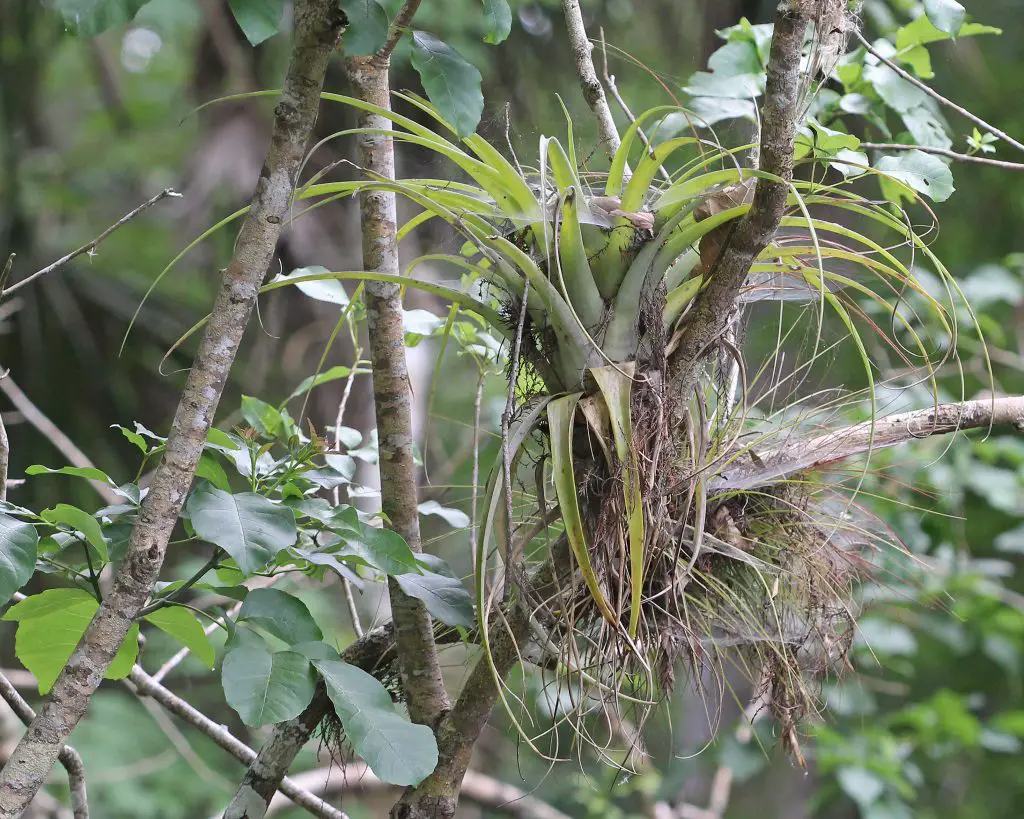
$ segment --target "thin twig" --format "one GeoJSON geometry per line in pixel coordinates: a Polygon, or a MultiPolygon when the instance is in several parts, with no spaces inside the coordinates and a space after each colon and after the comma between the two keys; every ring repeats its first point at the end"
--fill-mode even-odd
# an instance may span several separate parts
{"type": "MultiPolygon", "coordinates": [[[[353,388],[355,378],[359,371],[359,363],[362,357],[362,348],[357,346],[353,356],[355,364],[347,377],[336,415],[333,442],[334,451],[340,451],[342,445],[340,432],[348,402],[353,388]]],[[[355,633],[358,637],[362,637],[364,633],[353,592],[351,582],[345,577],[341,577],[343,593],[355,633]]],[[[335,487],[332,492],[332,498],[335,508],[341,504],[340,487],[335,487]]]]}
{"type": "MultiPolygon", "coordinates": [[[[223,725],[219,725],[190,704],[154,680],[137,664],[129,676],[130,681],[134,684],[139,694],[150,697],[165,708],[201,732],[243,764],[248,765],[256,758],[256,752],[232,734],[223,725]]],[[[287,777],[281,780],[279,789],[298,806],[323,819],[348,819],[347,815],[326,803],[319,797],[302,788],[287,777]]]]}
{"type": "Polygon", "coordinates": [[[511,478],[511,455],[509,447],[509,430],[515,403],[515,392],[518,381],[518,370],[522,340],[527,312],[530,285],[526,280],[524,288],[510,364],[508,389],[505,408],[501,420],[502,463],[504,487],[505,513],[506,570],[504,577],[504,589],[503,600],[509,600],[512,576],[511,565],[515,557],[513,553],[513,496],[511,478]]]}
{"type": "MultiPolygon", "coordinates": [[[[603,79],[613,97],[628,120],[632,124],[636,124],[636,118],[618,90],[614,75],[609,74],[607,50],[603,26],[599,29],[602,54],[603,79]]],[[[637,127],[636,132],[648,154],[653,158],[655,157],[654,151],[647,136],[641,127],[637,127]]],[[[660,162],[658,168],[659,174],[664,181],[671,182],[671,176],[660,162]]]]}
{"type": "MultiPolygon", "coordinates": [[[[528,792],[476,771],[468,770],[465,774],[460,795],[464,799],[490,811],[496,811],[517,819],[570,819],[567,815],[532,795],[528,792]]],[[[377,778],[364,762],[346,764],[344,771],[334,767],[327,767],[298,774],[293,778],[295,782],[317,793],[379,790],[391,787],[377,778]]],[[[265,817],[278,814],[287,807],[287,800],[277,797],[272,801],[265,817]]]]}
{"type": "Polygon", "coordinates": [[[987,165],[1015,171],[1024,171],[1024,163],[1014,162],[989,158],[977,155],[962,154],[951,150],[930,146],[889,143],[876,143],[862,142],[859,147],[867,149],[905,151],[917,151],[942,156],[960,162],[987,165]]]}
{"type": "Polygon", "coordinates": [[[1019,150],[1024,152],[1024,145],[1007,134],[956,103],[943,96],[876,50],[858,30],[856,35],[867,51],[885,64],[902,78],[910,83],[940,103],[950,108],[976,124],[988,130],[993,134],[1019,150]]]}
{"type": "Polygon", "coordinates": [[[610,157],[614,157],[620,145],[620,138],[601,83],[597,76],[592,57],[593,46],[588,37],[586,32],[579,0],[563,0],[563,7],[566,20],[569,42],[573,53],[576,71],[584,98],[595,116],[600,144],[610,157]]]}
{"type": "Polygon", "coordinates": [[[75,258],[85,253],[92,253],[102,241],[115,231],[161,200],[168,197],[181,197],[180,193],[171,188],[166,188],[124,216],[105,230],[93,240],[25,278],[9,286],[0,293],[0,300],[38,278],[56,270],[75,258]]]}
{"type": "MultiPolygon", "coordinates": [[[[66,435],[33,403],[10,376],[10,371],[6,371],[0,378],[0,389],[28,423],[44,436],[67,460],[71,465],[80,468],[93,467],[93,463],[74,443],[70,438],[66,435]]],[[[120,503],[123,499],[108,485],[101,481],[89,481],[93,487],[106,503],[111,504],[120,503]]]]}
{"type": "MultiPolygon", "coordinates": [[[[89,815],[84,764],[80,756],[72,746],[64,744],[57,758],[67,771],[74,819],[88,819],[89,815]]],[[[35,717],[35,712],[7,677],[0,673],[0,695],[8,704],[17,717],[27,726],[35,717]]]]}
{"type": "Polygon", "coordinates": [[[9,441],[5,426],[0,416],[0,501],[6,501],[7,495],[7,488],[9,457],[10,452],[9,445],[9,441]]]}
{"type": "Polygon", "coordinates": [[[408,28],[414,16],[420,5],[421,0],[406,0],[402,7],[391,23],[388,36],[384,44],[376,53],[375,57],[382,60],[387,60],[408,28]]]}

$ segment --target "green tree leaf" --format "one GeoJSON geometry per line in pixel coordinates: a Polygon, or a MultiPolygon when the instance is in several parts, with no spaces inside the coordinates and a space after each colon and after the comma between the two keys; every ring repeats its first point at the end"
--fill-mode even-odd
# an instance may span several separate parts
{"type": "Polygon", "coordinates": [[[35,567],[39,537],[34,526],[6,515],[0,515],[0,605],[5,603],[32,577],[35,567]]]}
{"type": "MultiPolygon", "coordinates": [[[[57,588],[48,590],[28,598],[15,605],[4,615],[3,620],[18,622],[15,644],[15,655],[38,680],[40,694],[47,693],[68,661],[99,606],[98,602],[88,593],[80,589],[57,588]]],[[[105,675],[106,679],[119,679],[129,675],[138,653],[138,624],[133,624],[105,675]]]]}
{"type": "Polygon", "coordinates": [[[348,27],[345,31],[343,43],[346,56],[370,56],[382,47],[386,41],[389,29],[388,15],[384,8],[374,0],[340,0],[340,5],[348,20],[348,27]]]}
{"type": "Polygon", "coordinates": [[[924,10],[929,20],[940,30],[954,37],[958,34],[966,19],[966,12],[963,6],[955,0],[924,0],[924,10]]]}
{"type": "Polygon", "coordinates": [[[168,605],[145,616],[144,619],[166,633],[186,647],[202,662],[212,670],[216,660],[215,649],[198,618],[192,611],[181,606],[168,605]]]}
{"type": "Polygon", "coordinates": [[[394,577],[405,593],[423,602],[431,616],[449,625],[471,628],[475,621],[473,601],[469,593],[458,580],[444,575],[432,573],[404,574],[394,577]]]}
{"type": "Polygon", "coordinates": [[[267,648],[251,642],[232,648],[225,657],[222,670],[222,683],[227,701],[248,726],[257,727],[290,719],[300,714],[313,697],[316,678],[309,661],[301,654],[292,651],[272,652],[267,648]]]}
{"type": "Polygon", "coordinates": [[[498,44],[504,41],[510,34],[512,22],[512,14],[507,0],[483,0],[483,7],[486,30],[484,41],[490,44],[498,44]]]}
{"type": "Polygon", "coordinates": [[[284,12],[284,0],[230,0],[229,4],[232,12],[239,26],[251,44],[255,46],[278,33],[279,27],[284,12]]]}
{"type": "Polygon", "coordinates": [[[293,513],[289,507],[276,504],[256,493],[231,494],[205,484],[193,492],[186,506],[193,527],[200,538],[220,547],[234,559],[243,573],[250,575],[271,560],[281,551],[294,543],[298,534],[293,513]]]}
{"type": "Polygon", "coordinates": [[[124,25],[131,21],[148,0],[56,0],[53,4],[61,14],[70,31],[78,35],[88,37],[94,36],[108,29],[124,25]]]}
{"type": "Polygon", "coordinates": [[[58,504],[51,509],[42,510],[41,517],[51,523],[67,526],[81,533],[96,550],[102,560],[106,563],[109,559],[107,547],[99,522],[87,512],[76,507],[66,504],[58,504]]]}
{"type": "Polygon", "coordinates": [[[468,527],[470,524],[470,518],[461,510],[449,507],[444,507],[436,501],[432,500],[420,503],[417,508],[420,515],[434,515],[440,517],[447,523],[454,528],[459,529],[468,527]]]}
{"type": "Polygon", "coordinates": [[[880,178],[883,192],[887,199],[898,202],[902,197],[907,196],[905,189],[901,191],[899,185],[893,185],[893,180],[928,196],[936,202],[942,202],[949,198],[955,190],[952,173],[946,164],[936,157],[920,151],[911,151],[895,156],[884,156],[875,164],[877,169],[893,179],[880,178]]]}
{"type": "MultiPolygon", "coordinates": [[[[371,526],[360,522],[357,528],[346,525],[339,526],[336,521],[330,528],[343,539],[344,544],[337,554],[342,559],[354,559],[370,567],[392,576],[409,573],[418,573],[420,568],[415,555],[401,536],[390,530],[371,526]]],[[[355,516],[354,508],[350,515],[355,516]]]]}
{"type": "Polygon", "coordinates": [[[237,616],[238,621],[244,620],[259,626],[274,636],[289,644],[321,640],[323,635],[305,604],[294,596],[277,589],[265,588],[252,590],[247,596],[237,616]]]}
{"type": "MultiPolygon", "coordinates": [[[[309,376],[302,380],[289,397],[289,399],[300,396],[312,389],[325,383],[349,377],[352,372],[352,368],[343,365],[339,365],[330,368],[323,372],[313,376],[309,376]]],[[[371,372],[367,369],[359,368],[356,374],[363,374],[371,372]]],[[[358,445],[359,441],[355,443],[358,445]]]]}
{"type": "Polygon", "coordinates": [[[263,438],[275,438],[281,433],[283,426],[283,421],[280,410],[257,398],[243,395],[241,401],[241,410],[244,418],[263,438]]]}
{"type": "Polygon", "coordinates": [[[29,466],[25,470],[25,475],[59,474],[82,478],[89,480],[99,481],[112,486],[115,484],[108,475],[101,470],[94,467],[79,467],[67,466],[56,469],[37,464],[29,466]]]}
{"type": "Polygon", "coordinates": [[[416,31],[413,35],[412,65],[419,74],[428,97],[460,138],[468,137],[475,131],[483,111],[484,102],[481,87],[482,78],[478,70],[450,46],[433,36],[424,32],[416,31]]]}
{"type": "MultiPolygon", "coordinates": [[[[347,294],[339,280],[335,279],[323,279],[303,282],[298,282],[294,285],[306,296],[313,299],[342,306],[347,305],[349,301],[347,294]]],[[[278,274],[272,281],[277,282],[288,281],[307,276],[326,274],[331,272],[323,266],[310,266],[293,270],[290,274],[278,274]]],[[[346,31],[344,42],[346,54],[348,54],[350,42],[346,31]]]]}
{"type": "Polygon", "coordinates": [[[229,479],[225,471],[219,462],[207,452],[203,452],[196,470],[196,477],[202,478],[209,481],[217,488],[229,493],[231,489],[229,479]]]}
{"type": "Polygon", "coordinates": [[[314,664],[323,677],[330,698],[351,745],[382,781],[401,786],[416,785],[432,772],[437,763],[437,746],[432,732],[428,727],[412,723],[397,711],[386,689],[374,678],[362,670],[343,662],[334,660],[314,660],[314,664]]]}

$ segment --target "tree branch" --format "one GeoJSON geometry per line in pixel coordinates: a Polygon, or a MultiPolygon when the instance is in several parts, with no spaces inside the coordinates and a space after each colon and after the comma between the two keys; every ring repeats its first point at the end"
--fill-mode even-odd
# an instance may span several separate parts
{"type": "MultiPolygon", "coordinates": [[[[252,764],[257,756],[256,752],[232,734],[222,725],[216,723],[204,714],[160,684],[155,682],[140,666],[135,665],[128,679],[134,684],[139,695],[148,696],[172,713],[207,736],[220,747],[242,763],[248,765],[252,764]]],[[[285,777],[280,783],[280,790],[297,805],[323,819],[347,819],[347,815],[325,803],[323,799],[310,793],[285,777]]]]}
{"type": "Polygon", "coordinates": [[[162,459],[131,535],[128,552],[111,588],[45,702],[0,774],[0,817],[19,817],[42,784],[68,736],[84,715],[88,704],[157,579],[169,539],[190,486],[230,370],[257,297],[258,290],[276,250],[282,223],[287,217],[297,175],[316,119],[325,71],[341,32],[342,15],[332,0],[297,0],[294,11],[295,34],[289,68],[275,113],[270,146],[247,214],[174,418],[162,459]]]}
{"type": "MultiPolygon", "coordinates": [[[[58,759],[67,772],[74,819],[88,819],[89,815],[84,764],[80,756],[72,746],[66,744],[58,754],[58,759]]],[[[8,704],[17,717],[27,726],[35,719],[35,712],[23,698],[9,679],[0,673],[0,695],[8,704]]]]}
{"type": "Polygon", "coordinates": [[[971,429],[1011,425],[1024,432],[1024,396],[983,399],[940,405],[926,409],[894,414],[815,437],[802,437],[774,450],[758,453],[758,463],[733,466],[711,481],[711,488],[718,491],[747,489],[780,481],[793,474],[819,468],[862,453],[936,435],[971,429]]]}
{"type": "Polygon", "coordinates": [[[610,157],[614,156],[620,145],[620,138],[602,85],[597,75],[592,56],[593,46],[586,33],[579,0],[563,0],[563,7],[567,26],[569,42],[573,52],[575,65],[583,96],[596,118],[600,144],[610,157]]]}
{"type": "MultiPolygon", "coordinates": [[[[59,429],[28,397],[12,379],[8,371],[0,377],[0,389],[28,423],[44,436],[68,461],[72,465],[78,467],[92,467],[93,463],[75,444],[72,440],[59,429]]],[[[111,504],[120,503],[123,499],[113,491],[111,487],[100,481],[89,482],[106,503],[111,504]]]]}
{"type": "MultiPolygon", "coordinates": [[[[402,536],[414,552],[422,551],[417,506],[417,476],[413,457],[412,400],[405,350],[401,288],[397,284],[367,281],[365,286],[368,330],[378,438],[382,510],[392,529],[402,536]]],[[[393,578],[387,579],[402,681],[412,721],[434,727],[450,706],[439,665],[430,616],[422,602],[405,594],[393,578]]],[[[397,206],[394,192],[366,189],[360,193],[360,214],[363,248],[363,267],[366,271],[400,275],[397,235],[397,206]]],[[[373,178],[395,179],[394,147],[392,138],[379,132],[391,130],[390,119],[368,112],[359,112],[359,127],[371,131],[358,136],[359,165],[373,178]]],[[[354,57],[344,60],[348,77],[358,98],[390,111],[389,52],[383,51],[370,57],[354,57]]],[[[407,25],[419,2],[408,0],[395,21],[407,25]]]]}
{"type": "Polygon", "coordinates": [[[122,217],[93,240],[34,273],[2,290],[0,294],[0,299],[4,298],[38,278],[56,270],[75,258],[86,253],[92,253],[104,239],[121,227],[158,202],[167,197],[181,197],[180,193],[171,188],[166,188],[122,217]]]}
{"type": "Polygon", "coordinates": [[[781,223],[792,178],[796,122],[800,114],[801,58],[807,25],[811,20],[809,8],[814,4],[801,0],[784,0],[778,6],[767,71],[767,83],[761,119],[763,124],[760,152],[760,170],[778,179],[758,177],[750,211],[730,227],[723,247],[714,263],[704,273],[704,284],[696,299],[681,336],[676,355],[679,366],[677,374],[680,394],[688,396],[696,381],[700,359],[727,327],[738,295],[753,261],[770,242],[781,223]]]}
{"type": "MultiPolygon", "coordinates": [[[[481,773],[471,770],[466,772],[463,782],[461,795],[472,803],[517,819],[570,819],[567,815],[521,789],[481,773]]],[[[331,791],[345,792],[384,789],[391,787],[377,778],[364,763],[349,763],[342,770],[332,767],[310,771],[296,775],[293,780],[314,793],[325,793],[331,791]]],[[[278,796],[271,804],[266,817],[276,814],[287,807],[287,800],[278,796]]]]}
{"type": "Polygon", "coordinates": [[[1015,171],[1024,171],[1024,163],[994,159],[977,155],[964,154],[949,150],[930,146],[887,143],[873,143],[863,142],[858,146],[865,149],[882,150],[907,151],[917,151],[942,156],[955,161],[992,166],[1015,171]]]}

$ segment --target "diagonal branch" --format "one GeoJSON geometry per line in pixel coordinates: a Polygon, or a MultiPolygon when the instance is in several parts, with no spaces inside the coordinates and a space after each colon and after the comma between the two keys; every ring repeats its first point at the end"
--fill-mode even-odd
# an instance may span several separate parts
{"type": "Polygon", "coordinates": [[[756,463],[728,468],[710,483],[716,491],[748,489],[778,482],[796,473],[817,469],[859,454],[939,434],[945,434],[963,430],[1011,425],[1024,431],[1024,396],[1012,396],[944,404],[926,409],[894,414],[818,436],[798,438],[774,450],[760,453],[756,463]]]}
{"type": "Polygon", "coordinates": [[[289,66],[274,118],[270,146],[247,214],[174,418],[164,454],[131,535],[129,549],[112,587],[40,710],[0,774],[0,817],[19,817],[42,784],[67,738],[86,712],[88,704],[157,579],[173,529],[190,486],[230,370],[287,216],[297,177],[317,115],[320,94],[327,65],[341,34],[342,16],[332,0],[297,0],[294,8],[295,34],[289,66]]]}
{"type": "Polygon", "coordinates": [[[760,170],[769,176],[758,177],[750,211],[729,229],[728,238],[713,265],[705,272],[703,288],[697,296],[677,349],[679,394],[688,395],[695,384],[700,359],[722,334],[731,318],[737,297],[754,260],[773,238],[781,222],[792,178],[795,131],[800,112],[801,58],[806,30],[811,19],[810,8],[815,4],[802,0],[784,0],[778,6],[768,65],[760,153],[760,170]]]}
{"type": "Polygon", "coordinates": [[[613,158],[620,145],[620,138],[602,85],[597,75],[592,55],[593,46],[587,35],[581,9],[580,0],[563,0],[563,7],[565,15],[569,40],[583,96],[596,118],[600,146],[613,158]]]}

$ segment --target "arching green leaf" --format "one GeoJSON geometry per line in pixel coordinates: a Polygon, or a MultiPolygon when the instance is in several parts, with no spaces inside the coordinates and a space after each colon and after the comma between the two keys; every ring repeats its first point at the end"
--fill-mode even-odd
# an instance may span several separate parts
{"type": "Polygon", "coordinates": [[[266,588],[251,590],[238,613],[238,621],[244,620],[259,626],[274,636],[290,644],[307,641],[321,640],[323,635],[305,604],[294,596],[278,589],[266,588]]]}
{"type": "Polygon", "coordinates": [[[255,46],[277,34],[284,10],[284,0],[229,0],[229,4],[236,21],[250,43],[255,46]]]}
{"type": "Polygon", "coordinates": [[[6,515],[0,515],[0,604],[6,603],[32,576],[35,566],[39,538],[34,526],[6,515]]]}
{"type": "Polygon", "coordinates": [[[213,645],[196,615],[187,608],[171,605],[159,609],[145,616],[145,620],[158,628],[191,650],[192,654],[211,669],[215,666],[216,654],[213,645]]]}
{"type": "Polygon", "coordinates": [[[346,56],[370,56],[382,47],[387,39],[389,25],[387,13],[376,0],[339,0],[340,6],[349,21],[343,37],[343,45],[346,56]]]}
{"type": "Polygon", "coordinates": [[[475,131],[483,111],[484,102],[481,87],[482,78],[478,70],[454,49],[432,35],[418,31],[413,34],[412,64],[419,74],[430,101],[435,105],[440,113],[453,127],[460,138],[468,137],[475,131]]]}
{"type": "Polygon", "coordinates": [[[69,527],[81,533],[105,563],[109,559],[107,548],[99,522],[87,512],[76,507],[66,504],[58,504],[54,507],[43,511],[40,516],[52,524],[69,527]]]}
{"type": "Polygon", "coordinates": [[[507,38],[511,30],[512,20],[512,14],[507,0],[483,0],[484,19],[487,32],[483,40],[490,44],[499,44],[507,38]]]}
{"type": "Polygon", "coordinates": [[[300,714],[312,698],[316,682],[315,674],[309,661],[301,654],[291,651],[272,652],[265,646],[253,640],[228,650],[222,669],[222,683],[227,701],[248,726],[257,727],[290,719],[300,714]]]}

